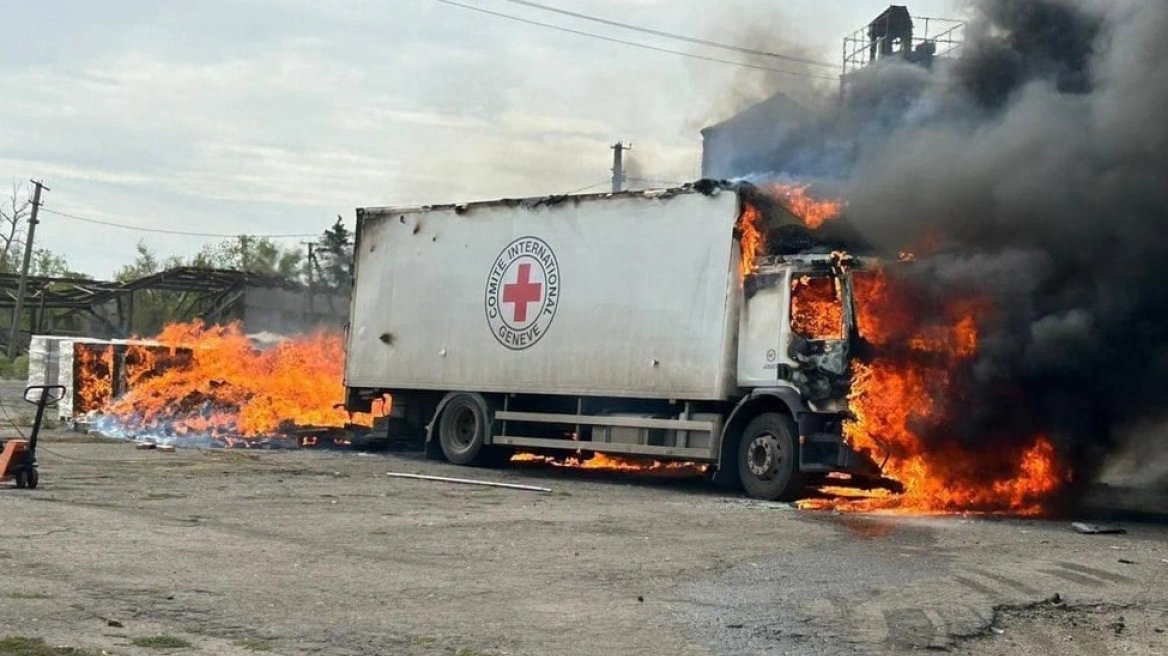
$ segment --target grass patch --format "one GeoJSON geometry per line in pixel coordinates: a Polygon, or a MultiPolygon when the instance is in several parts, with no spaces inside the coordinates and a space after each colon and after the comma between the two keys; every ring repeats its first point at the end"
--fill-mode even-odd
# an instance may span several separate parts
{"type": "Polygon", "coordinates": [[[190,648],[192,645],[189,641],[175,636],[163,635],[153,636],[134,638],[132,644],[139,647],[157,649],[181,649],[190,648]]]}
{"type": "Polygon", "coordinates": [[[52,647],[46,644],[42,638],[8,637],[0,639],[0,656],[96,656],[96,652],[72,648],[60,647],[52,647]]]}
{"type": "Polygon", "coordinates": [[[3,593],[3,597],[10,599],[23,600],[28,600],[47,599],[51,598],[51,595],[41,592],[23,592],[17,591],[13,592],[3,593]]]}
{"type": "Polygon", "coordinates": [[[455,653],[455,656],[489,656],[486,652],[480,651],[476,649],[468,647],[459,647],[455,653]]]}
{"type": "Polygon", "coordinates": [[[437,642],[437,638],[429,636],[423,636],[417,637],[413,640],[413,645],[424,648],[430,648],[435,646],[437,642]]]}
{"type": "Polygon", "coordinates": [[[246,639],[235,642],[236,646],[255,652],[268,652],[272,650],[273,646],[269,641],[257,639],[246,639]]]}
{"type": "Polygon", "coordinates": [[[164,493],[150,493],[145,496],[145,500],[159,500],[182,499],[188,496],[184,494],[162,492],[164,493]]]}

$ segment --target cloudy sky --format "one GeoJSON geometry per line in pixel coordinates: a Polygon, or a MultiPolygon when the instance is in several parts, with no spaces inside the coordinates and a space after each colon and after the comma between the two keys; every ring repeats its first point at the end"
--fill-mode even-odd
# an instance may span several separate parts
{"type": "MultiPolygon", "coordinates": [[[[642,178],[666,181],[694,179],[700,170],[700,129],[778,88],[799,95],[831,82],[685,58],[523,24],[430,0],[44,0],[7,4],[7,37],[0,42],[0,181],[41,179],[53,190],[44,197],[46,210],[145,228],[229,234],[318,233],[340,214],[351,224],[355,206],[445,202],[562,192],[603,183],[609,175],[612,142],[633,141],[635,173],[642,178]]],[[[542,4],[672,32],[836,63],[843,36],[865,24],[889,3],[874,0],[542,0],[542,4]]],[[[45,213],[37,242],[67,256],[73,268],[104,278],[130,259],[139,239],[164,254],[190,254],[213,239],[124,230],[45,213]]],[[[459,0],[463,4],[645,44],[738,61],[745,56],[582,21],[500,0],[459,0]]],[[[961,0],[918,0],[909,6],[918,15],[961,17],[961,0]]],[[[833,75],[832,70],[764,59],[754,61],[769,67],[833,75]]]]}

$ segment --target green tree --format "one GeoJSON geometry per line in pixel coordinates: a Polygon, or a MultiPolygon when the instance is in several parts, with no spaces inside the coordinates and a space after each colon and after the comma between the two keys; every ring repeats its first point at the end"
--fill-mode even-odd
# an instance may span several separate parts
{"type": "MultiPolygon", "coordinates": [[[[156,290],[139,290],[134,293],[134,306],[129,322],[131,332],[140,335],[151,335],[157,333],[167,323],[176,319],[182,297],[180,293],[156,290]]],[[[161,258],[141,240],[136,247],[136,255],[133,261],[119,269],[115,274],[115,280],[119,282],[129,282],[184,265],[182,258],[176,256],[161,258]]],[[[129,311],[129,307],[124,307],[122,311],[129,311]]]]}
{"type": "Polygon", "coordinates": [[[202,268],[239,270],[260,274],[281,276],[293,281],[301,281],[305,258],[299,250],[292,248],[284,248],[269,238],[242,235],[234,239],[207,245],[190,260],[190,265],[202,268]]]}
{"type": "Polygon", "coordinates": [[[338,216],[334,226],[325,230],[316,248],[316,271],[319,284],[335,290],[347,290],[351,283],[351,270],[354,254],[354,235],[344,224],[342,217],[338,216]]]}
{"type": "Polygon", "coordinates": [[[30,275],[54,277],[72,277],[70,268],[65,257],[44,248],[35,248],[30,263],[30,275]]]}

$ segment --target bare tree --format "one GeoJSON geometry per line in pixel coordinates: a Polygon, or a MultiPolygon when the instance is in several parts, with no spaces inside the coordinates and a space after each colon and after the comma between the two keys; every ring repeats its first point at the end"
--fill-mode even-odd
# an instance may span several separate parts
{"type": "Polygon", "coordinates": [[[24,186],[13,181],[11,194],[6,198],[0,199],[0,272],[13,273],[16,269],[16,263],[21,256],[24,246],[23,238],[25,234],[27,217],[31,207],[31,201],[24,186]]]}

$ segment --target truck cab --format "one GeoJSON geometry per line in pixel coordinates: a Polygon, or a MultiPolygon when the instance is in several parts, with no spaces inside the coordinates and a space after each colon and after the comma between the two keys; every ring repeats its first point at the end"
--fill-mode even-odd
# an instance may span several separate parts
{"type": "Polygon", "coordinates": [[[727,427],[740,434],[738,458],[727,452],[720,458],[719,475],[722,480],[738,479],[754,497],[772,498],[795,497],[804,484],[834,472],[875,480],[880,472],[873,462],[849,448],[843,436],[843,426],[848,417],[848,396],[851,390],[851,356],[859,344],[852,276],[872,262],[837,253],[777,256],[760,259],[753,274],[744,279],[739,328],[737,373],[744,398],[731,416],[727,427]],[[788,471],[783,466],[784,453],[799,455],[788,471]]]}

